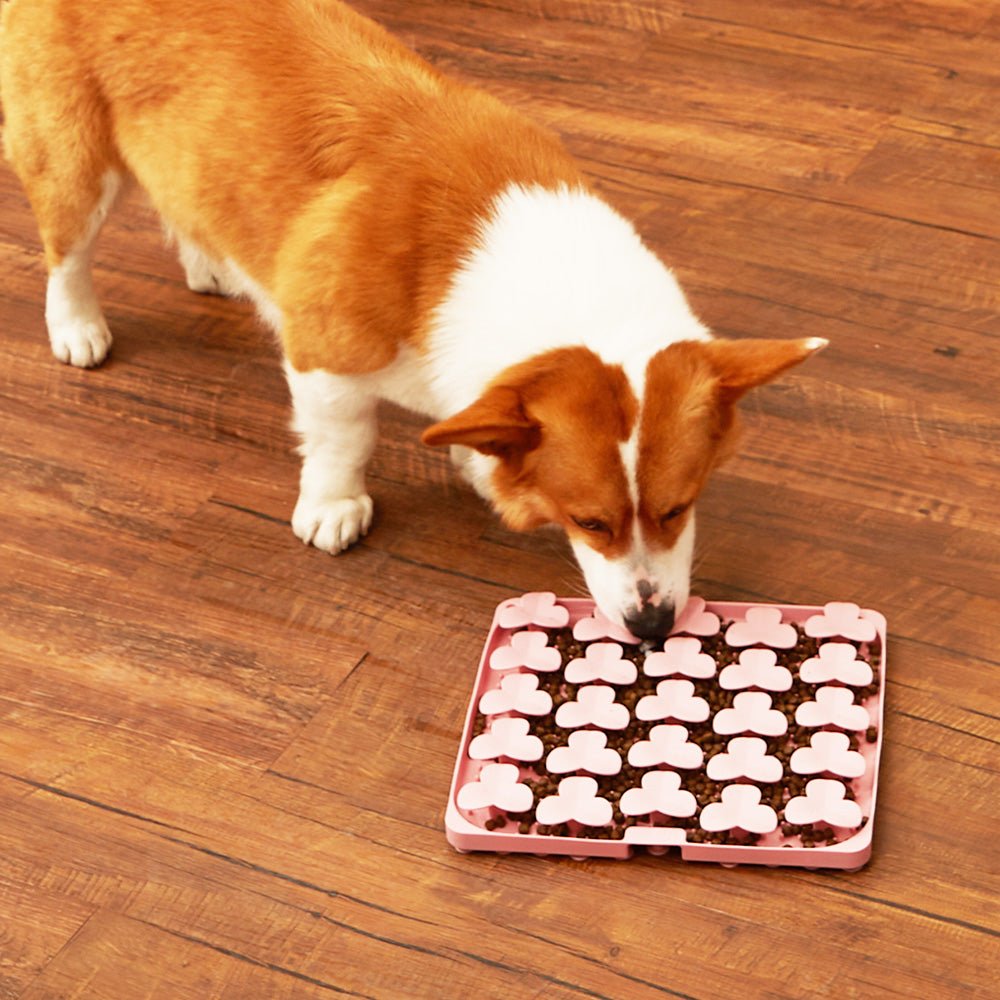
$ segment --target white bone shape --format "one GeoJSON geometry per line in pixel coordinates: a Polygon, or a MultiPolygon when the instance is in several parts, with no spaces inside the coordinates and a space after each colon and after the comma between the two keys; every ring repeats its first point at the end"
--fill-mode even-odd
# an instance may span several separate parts
{"type": "Polygon", "coordinates": [[[685,769],[695,769],[702,765],[704,758],[703,750],[699,745],[688,740],[688,730],[683,725],[661,724],[650,729],[648,740],[638,741],[629,748],[628,761],[634,767],[654,767],[662,764],[685,769]]]}
{"type": "Polygon", "coordinates": [[[576,701],[563,702],[556,711],[555,721],[558,726],[569,729],[593,724],[603,729],[619,730],[624,729],[629,725],[629,712],[626,706],[616,702],[614,689],[605,685],[589,685],[578,689],[576,701]]]}
{"type": "Polygon", "coordinates": [[[783,666],[777,666],[777,655],[773,649],[744,649],[740,654],[738,662],[725,667],[720,674],[719,683],[723,689],[732,690],[754,687],[769,691],[788,691],[794,682],[791,672],[783,666]]]}
{"type": "Polygon", "coordinates": [[[783,713],[771,708],[772,702],[768,693],[743,691],[735,696],[733,706],[717,713],[713,720],[713,727],[716,733],[727,735],[750,732],[765,736],[778,736],[787,731],[787,720],[783,713]]]}
{"type": "Polygon", "coordinates": [[[863,660],[857,659],[855,647],[851,643],[828,642],[819,647],[818,656],[809,658],[802,662],[799,675],[804,682],[818,684],[834,681],[863,688],[871,683],[874,675],[871,666],[863,660]]]}
{"type": "Polygon", "coordinates": [[[498,610],[497,621],[501,627],[509,629],[519,628],[529,625],[536,625],[548,628],[560,628],[566,626],[569,620],[569,612],[566,607],[557,604],[555,595],[550,592],[532,592],[506,602],[498,610]]]}
{"type": "Polygon", "coordinates": [[[514,717],[493,719],[490,730],[473,738],[469,747],[469,757],[478,760],[493,759],[504,757],[527,762],[540,760],[544,752],[544,747],[540,738],[529,734],[530,725],[527,719],[514,717]]]}
{"type": "Polygon", "coordinates": [[[854,694],[849,688],[825,686],[818,689],[815,694],[815,700],[801,703],[796,709],[795,720],[797,724],[804,727],[815,728],[831,725],[844,729],[855,731],[866,730],[870,724],[869,713],[863,706],[854,704],[854,694]]]}
{"type": "Polygon", "coordinates": [[[691,597],[682,612],[676,619],[672,632],[706,637],[714,635],[718,632],[721,624],[719,616],[712,612],[706,610],[706,601],[700,597],[691,597]]]}
{"type": "Polygon", "coordinates": [[[531,789],[519,782],[520,770],[516,765],[503,763],[484,765],[477,779],[464,785],[457,794],[457,803],[460,809],[471,810],[492,807],[512,812],[524,812],[531,808],[534,801],[531,789]]]}
{"type": "Polygon", "coordinates": [[[666,640],[662,651],[648,653],[644,662],[644,673],[651,677],[664,677],[673,674],[682,674],[688,677],[701,678],[710,678],[715,675],[716,661],[711,655],[702,652],[701,642],[698,638],[687,636],[675,636],[666,640]]]}
{"type": "Polygon", "coordinates": [[[681,776],[674,771],[647,771],[642,778],[641,788],[630,788],[620,798],[620,808],[622,813],[629,816],[642,815],[657,812],[676,817],[692,817],[697,811],[697,800],[691,792],[680,788],[681,776]]]}
{"type": "Polygon", "coordinates": [[[865,773],[866,766],[863,754],[850,749],[849,737],[843,732],[820,731],[812,734],[809,747],[801,747],[795,750],[790,759],[790,766],[797,774],[815,774],[825,772],[833,773],[845,778],[856,778],[865,773]]]}
{"type": "Polygon", "coordinates": [[[817,638],[840,637],[861,642],[870,642],[875,639],[877,632],[876,624],[858,605],[850,602],[830,602],[825,605],[823,613],[808,618],[803,627],[807,635],[817,638]]]}
{"type": "Polygon", "coordinates": [[[533,716],[543,716],[550,712],[553,704],[552,697],[547,692],[538,690],[538,677],[534,674],[509,674],[501,679],[499,688],[484,693],[479,704],[479,711],[485,715],[496,715],[512,711],[533,716]]]}
{"type": "Polygon", "coordinates": [[[783,773],[783,766],[778,758],[767,754],[767,745],[764,740],[754,737],[736,737],[729,741],[726,752],[717,754],[708,760],[706,771],[707,776],[714,781],[728,781],[744,778],[763,783],[775,783],[781,780],[783,773]]]}
{"type": "Polygon", "coordinates": [[[567,746],[557,747],[550,752],[546,760],[546,768],[553,773],[563,774],[575,771],[587,771],[593,774],[609,775],[618,773],[621,769],[621,758],[618,752],[607,747],[607,735],[603,732],[592,730],[579,730],[569,735],[567,746]]]}
{"type": "Polygon", "coordinates": [[[597,795],[598,785],[596,780],[587,776],[572,776],[562,779],[559,783],[557,795],[546,797],[538,803],[535,813],[537,822],[544,825],[555,825],[572,821],[591,826],[604,826],[612,822],[613,808],[609,801],[597,795]]]}
{"type": "Polygon", "coordinates": [[[591,616],[579,619],[573,627],[573,637],[580,641],[591,641],[601,639],[608,639],[629,644],[638,644],[641,640],[635,636],[624,627],[611,621],[599,608],[595,607],[591,616]]]}
{"type": "Polygon", "coordinates": [[[746,612],[744,621],[731,624],[725,634],[725,640],[731,646],[750,646],[758,643],[775,648],[791,648],[795,646],[798,638],[793,625],[781,623],[781,612],[778,608],[766,606],[749,608],[746,612]]]}
{"type": "Polygon", "coordinates": [[[756,785],[740,784],[724,786],[721,795],[722,801],[711,803],[704,807],[699,818],[700,825],[707,831],[714,832],[736,828],[759,834],[771,832],[777,827],[778,821],[776,812],[769,806],[761,803],[761,791],[756,785]]]}
{"type": "Polygon", "coordinates": [[[571,660],[565,668],[565,680],[573,684],[583,684],[598,681],[621,685],[633,683],[637,677],[637,668],[634,663],[624,658],[622,648],[619,644],[608,642],[594,642],[587,647],[584,657],[571,660]]]}
{"type": "Polygon", "coordinates": [[[706,700],[694,695],[694,683],[686,680],[664,680],[657,683],[657,695],[648,695],[639,700],[635,710],[637,719],[648,721],[671,718],[686,722],[696,723],[705,721],[709,717],[710,708],[706,700]]]}
{"type": "Polygon", "coordinates": [[[813,779],[806,784],[805,795],[793,798],[785,806],[784,815],[787,822],[796,825],[806,825],[811,823],[824,822],[836,827],[854,828],[860,826],[862,821],[862,813],[858,802],[845,798],[846,788],[840,781],[828,779],[813,779]]]}
{"type": "Polygon", "coordinates": [[[522,631],[512,635],[509,644],[496,648],[490,656],[489,666],[496,671],[508,671],[518,669],[522,667],[541,672],[552,672],[558,670],[562,661],[559,651],[547,645],[548,637],[544,632],[534,631],[522,631]]]}

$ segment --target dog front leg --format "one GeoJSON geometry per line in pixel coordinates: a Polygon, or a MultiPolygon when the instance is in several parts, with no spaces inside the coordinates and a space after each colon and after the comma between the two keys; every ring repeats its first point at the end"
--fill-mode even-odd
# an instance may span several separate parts
{"type": "Polygon", "coordinates": [[[372,519],[373,503],[365,488],[365,471],[375,445],[377,432],[376,397],[360,387],[358,379],[317,370],[300,373],[286,361],[285,368],[293,404],[293,427],[301,439],[299,452],[303,459],[299,496],[292,518],[293,531],[303,542],[332,553],[343,551],[368,532],[372,519]]]}

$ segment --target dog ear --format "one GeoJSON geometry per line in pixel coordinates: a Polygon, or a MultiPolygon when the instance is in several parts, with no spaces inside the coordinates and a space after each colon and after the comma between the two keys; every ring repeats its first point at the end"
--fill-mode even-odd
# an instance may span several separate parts
{"type": "Polygon", "coordinates": [[[753,339],[737,340],[713,340],[704,345],[725,399],[730,402],[734,402],[750,389],[770,381],[787,369],[805,360],[815,352],[827,346],[828,341],[818,337],[790,340],[753,339]]]}
{"type": "Polygon", "coordinates": [[[541,439],[540,426],[525,414],[518,390],[507,386],[496,386],[488,390],[473,404],[451,417],[427,428],[420,438],[426,445],[437,446],[457,444],[467,446],[486,454],[504,459],[523,454],[537,447],[541,439]]]}

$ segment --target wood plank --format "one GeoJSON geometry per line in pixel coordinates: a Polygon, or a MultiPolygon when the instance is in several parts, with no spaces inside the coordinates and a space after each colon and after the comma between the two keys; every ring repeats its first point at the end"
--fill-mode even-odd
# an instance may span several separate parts
{"type": "Polygon", "coordinates": [[[263,966],[234,951],[225,951],[179,933],[170,934],[141,922],[103,911],[88,922],[81,933],[22,994],[23,1000],[71,1000],[85,997],[94,1000],[115,1000],[123,996],[167,996],[181,1000],[209,997],[237,1000],[250,996],[265,996],[279,1000],[311,1000],[337,993],[364,997],[370,994],[347,993],[328,984],[285,969],[263,966]]]}
{"type": "Polygon", "coordinates": [[[52,361],[43,327],[44,277],[35,225],[15,177],[0,169],[0,998],[429,997],[956,997],[990,996],[1000,967],[996,834],[1000,573],[1000,421],[995,384],[1000,296],[996,178],[1000,169],[1000,4],[995,0],[789,0],[754,5],[726,0],[357,0],[423,54],[557,129],[606,194],[679,274],[699,315],[722,336],[827,336],[832,345],[807,365],[746,398],[743,448],[714,478],[700,504],[695,590],[711,598],[813,603],[850,598],[889,617],[888,690],[874,857],[862,872],[730,869],[641,855],[623,863],[455,853],[443,838],[443,813],[472,678],[495,604],[526,589],[581,594],[584,582],[559,534],[511,534],[453,473],[446,454],[419,445],[420,418],[386,406],[370,480],[378,511],[371,536],[337,559],[301,546],[289,529],[298,473],[278,352],[247,304],[191,294],[155,218],[135,196],[109,220],[97,254],[96,282],[117,340],[109,363],[82,373],[52,361]]]}
{"type": "Polygon", "coordinates": [[[15,1000],[23,996],[28,985],[35,980],[54,956],[64,949],[94,912],[93,908],[67,898],[64,894],[48,892],[44,888],[26,885],[24,872],[13,865],[4,877],[0,877],[0,925],[0,999],[15,1000]]]}
{"type": "MultiPolygon", "coordinates": [[[[228,795],[211,806],[206,789],[200,810],[220,831],[203,844],[200,836],[163,827],[149,815],[118,822],[109,804],[41,793],[27,805],[49,832],[46,844],[4,843],[4,857],[18,860],[30,883],[41,882],[86,903],[120,910],[175,934],[239,954],[256,965],[297,969],[310,978],[322,967],[334,987],[379,996],[435,996],[444,962],[460,996],[488,969],[495,971],[497,988],[555,987],[555,995],[622,996],[727,994],[734,989],[795,991],[820,996],[835,965],[844,989],[896,989],[906,996],[955,985],[972,994],[988,982],[990,898],[964,899],[948,852],[924,888],[925,896],[900,902],[882,895],[889,885],[900,884],[892,866],[914,856],[906,821],[890,827],[904,839],[880,845],[879,862],[860,876],[790,873],[782,882],[808,904],[770,908],[761,920],[760,895],[774,889],[774,873],[748,869],[735,872],[656,858],[621,864],[455,855],[442,841],[440,831],[399,817],[392,808],[373,813],[338,789],[329,796],[268,775],[257,788],[273,803],[265,830],[254,832],[254,862],[243,857],[247,818],[260,812],[255,795],[228,795]],[[717,959],[706,968],[674,967],[663,980],[662,939],[682,922],[689,943],[717,959]],[[566,920],[585,884],[596,899],[613,890],[614,903],[581,920],[566,920]],[[81,877],[55,860],[67,855],[66,837],[79,838],[86,828],[87,875],[81,877]],[[773,940],[787,941],[791,954],[809,947],[813,964],[759,960],[773,940]],[[949,899],[974,909],[978,920],[951,916],[949,899]],[[345,954],[345,939],[357,960],[333,965],[324,956],[345,954]],[[860,906],[864,908],[864,934],[851,933],[860,906]],[[649,891],[662,878],[670,878],[670,893],[649,891]],[[869,952],[880,955],[876,970],[861,961],[869,952]],[[150,878],[149,851],[161,860],[150,878]],[[720,920],[719,895],[726,898],[726,916],[720,920]],[[542,973],[556,961],[560,975],[542,973]]],[[[150,762],[150,771],[128,797],[163,817],[173,811],[167,771],[150,762]]],[[[192,761],[191,778],[196,790],[206,769],[192,761]]]]}

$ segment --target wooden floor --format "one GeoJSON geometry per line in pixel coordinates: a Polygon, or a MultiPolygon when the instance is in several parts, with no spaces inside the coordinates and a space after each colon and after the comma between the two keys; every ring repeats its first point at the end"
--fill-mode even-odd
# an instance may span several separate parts
{"type": "Polygon", "coordinates": [[[53,361],[43,331],[44,276],[33,221],[13,174],[0,171],[0,997],[204,1000],[349,996],[386,998],[995,997],[998,966],[998,684],[1000,205],[1000,3],[990,0],[740,2],[736,0],[360,0],[359,5],[440,66],[489,88],[557,129],[607,193],[682,277],[698,312],[719,334],[829,337],[829,350],[748,402],[744,450],[714,481],[701,506],[696,591],[710,598],[821,602],[840,598],[883,610],[889,622],[887,721],[873,861],[858,874],[719,867],[646,856],[622,863],[458,854],[444,841],[442,812],[479,650],[495,603],[528,589],[578,593],[582,583],[559,539],[509,534],[452,475],[443,456],[418,445],[419,420],[388,410],[372,482],[378,513],[371,537],[340,559],[302,548],[287,528],[298,476],[278,358],[246,305],[189,294],[152,218],[137,204],[112,220],[102,241],[97,277],[116,340],[111,361],[89,373],[53,361]]]}

